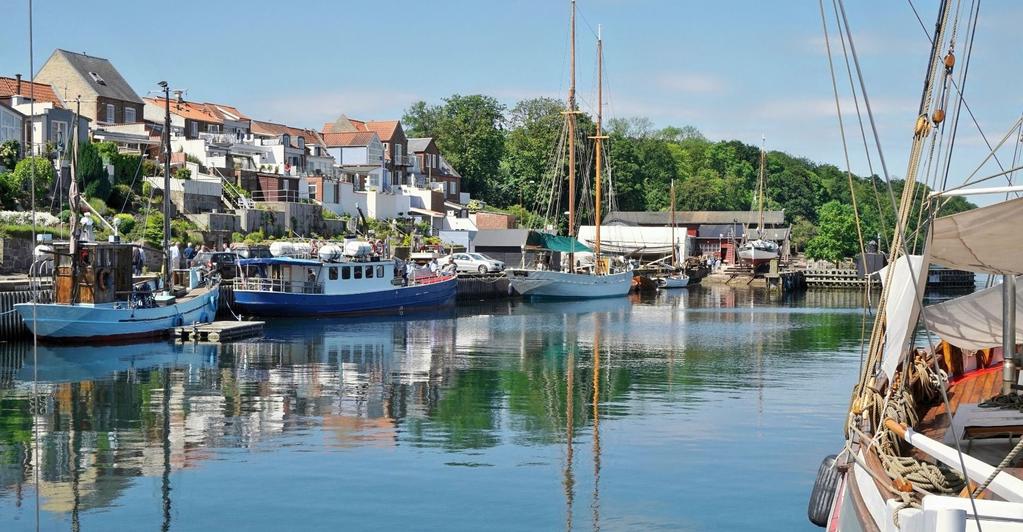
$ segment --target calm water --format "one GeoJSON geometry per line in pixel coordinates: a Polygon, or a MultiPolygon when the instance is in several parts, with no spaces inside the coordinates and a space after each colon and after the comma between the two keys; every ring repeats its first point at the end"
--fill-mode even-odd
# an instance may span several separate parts
{"type": "Polygon", "coordinates": [[[222,346],[155,344],[93,348],[40,347],[35,369],[29,345],[0,345],[0,531],[35,529],[37,492],[42,530],[290,530],[295,529],[606,530],[814,530],[805,517],[807,496],[821,457],[839,449],[844,408],[859,362],[860,313],[856,293],[812,293],[792,299],[727,288],[695,287],[650,298],[563,303],[508,302],[395,319],[279,321],[266,330],[264,339],[222,346]],[[32,417],[32,371],[38,370],[39,415],[32,417]],[[38,434],[39,460],[33,460],[33,425],[38,434]]]}

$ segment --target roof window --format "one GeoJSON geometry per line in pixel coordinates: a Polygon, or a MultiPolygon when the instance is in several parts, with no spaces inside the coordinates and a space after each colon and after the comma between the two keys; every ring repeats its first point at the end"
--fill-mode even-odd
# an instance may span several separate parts
{"type": "Polygon", "coordinates": [[[106,83],[104,79],[98,74],[90,71],[89,74],[93,80],[97,83],[101,85],[106,85],[106,83]]]}

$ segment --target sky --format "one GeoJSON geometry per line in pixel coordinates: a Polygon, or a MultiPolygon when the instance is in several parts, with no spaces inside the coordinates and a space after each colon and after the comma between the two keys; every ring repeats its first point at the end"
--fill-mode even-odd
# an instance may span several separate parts
{"type": "MultiPolygon", "coordinates": [[[[511,106],[520,99],[541,96],[564,97],[568,87],[568,0],[393,0],[386,2],[308,0],[292,3],[247,0],[243,2],[180,0],[174,3],[146,5],[126,0],[82,2],[34,0],[34,58],[37,71],[56,47],[108,58],[142,97],[162,79],[187,92],[186,99],[230,104],[254,118],[316,128],[342,113],[361,119],[396,119],[415,100],[437,103],[450,94],[488,94],[511,106]]],[[[693,125],[713,140],[737,139],[756,145],[764,135],[770,148],[845,168],[818,5],[816,0],[578,0],[578,84],[582,109],[595,112],[596,27],[601,24],[605,47],[606,97],[605,117],[648,117],[657,127],[693,125]]],[[[930,44],[906,0],[846,0],[846,6],[890,174],[904,175],[930,44]]],[[[1018,28],[1023,19],[1023,4],[1014,0],[984,1],[965,94],[989,140],[995,144],[1019,118],[1023,54],[1016,53],[1018,28]]],[[[10,24],[0,36],[0,76],[29,72],[27,0],[7,0],[3,13],[10,24]]],[[[976,127],[963,116],[949,183],[958,183],[982,161],[988,152],[976,127]]],[[[933,29],[938,3],[933,0],[912,0],[929,30],[933,29]]],[[[861,141],[850,145],[853,172],[868,175],[861,141]]],[[[839,77],[847,127],[855,120],[846,78],[839,77]]],[[[1010,140],[1000,156],[1010,160],[1014,143],[1010,140]]],[[[853,141],[859,137],[859,129],[847,131],[853,141]]],[[[964,26],[968,1],[961,0],[964,26]]],[[[994,173],[989,163],[978,175],[994,173]]]]}

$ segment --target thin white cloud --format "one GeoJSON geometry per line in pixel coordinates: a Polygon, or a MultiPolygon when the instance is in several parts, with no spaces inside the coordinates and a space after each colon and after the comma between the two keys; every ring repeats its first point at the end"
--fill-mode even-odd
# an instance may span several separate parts
{"type": "Polygon", "coordinates": [[[343,113],[356,118],[370,120],[397,119],[411,103],[424,97],[411,92],[379,88],[381,89],[347,89],[309,93],[291,93],[284,97],[278,97],[262,100],[256,100],[253,104],[254,111],[251,115],[270,120],[296,125],[304,125],[308,127],[317,127],[343,113]]]}

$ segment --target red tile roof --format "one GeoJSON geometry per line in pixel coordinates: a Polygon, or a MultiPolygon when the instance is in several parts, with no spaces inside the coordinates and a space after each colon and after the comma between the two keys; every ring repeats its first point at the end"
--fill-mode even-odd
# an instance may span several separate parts
{"type": "Polygon", "coordinates": [[[367,131],[354,131],[352,132],[328,133],[324,133],[323,137],[324,141],[328,147],[362,146],[366,146],[372,142],[373,138],[377,136],[375,132],[367,131]]]}
{"type": "MultiPolygon", "coordinates": [[[[400,121],[395,120],[389,121],[363,121],[345,117],[352,124],[356,131],[361,132],[375,132],[383,142],[391,142],[400,125],[400,121]]],[[[323,134],[335,133],[334,128],[334,122],[329,122],[324,125],[323,130],[323,134]]]]}
{"type": "MultiPolygon", "coordinates": [[[[185,101],[172,100],[170,103],[170,112],[181,117],[188,119],[210,123],[219,124],[223,124],[223,115],[218,112],[208,104],[185,101]]],[[[145,102],[162,108],[167,104],[165,98],[144,98],[145,102]]]]}
{"type": "Polygon", "coordinates": [[[7,97],[18,95],[29,97],[31,93],[37,102],[48,102],[52,103],[54,107],[60,108],[64,107],[63,103],[56,93],[51,85],[40,83],[36,83],[25,80],[21,80],[21,91],[17,87],[19,81],[15,78],[0,76],[0,97],[7,97]]]}
{"type": "Polygon", "coordinates": [[[304,137],[306,144],[323,144],[323,140],[318,133],[312,130],[296,128],[281,124],[255,120],[251,120],[251,127],[252,133],[256,135],[278,137],[284,134],[290,135],[292,145],[297,147],[297,137],[304,137]]]}

